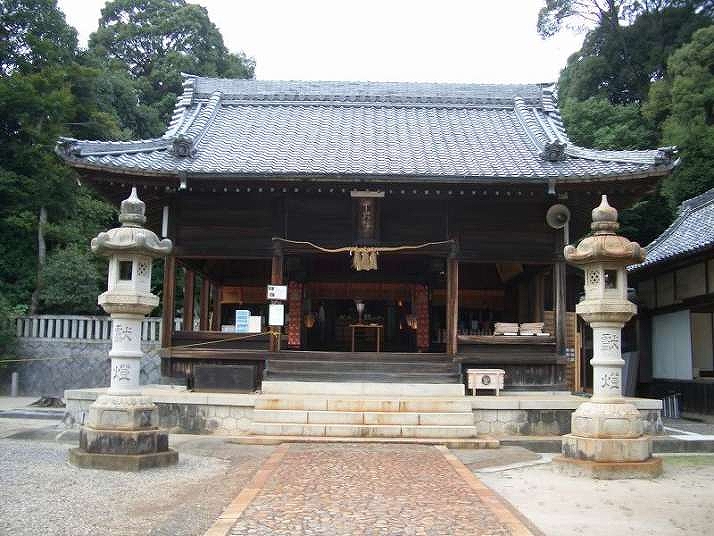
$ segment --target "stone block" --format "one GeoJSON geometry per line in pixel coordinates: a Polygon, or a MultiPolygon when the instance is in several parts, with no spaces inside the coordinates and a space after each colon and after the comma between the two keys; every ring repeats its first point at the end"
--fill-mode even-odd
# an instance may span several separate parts
{"type": "Polygon", "coordinates": [[[266,394],[305,394],[355,396],[394,396],[398,397],[405,396],[447,396],[456,397],[464,395],[464,386],[460,384],[383,383],[341,382],[324,382],[272,381],[262,382],[262,391],[266,394]]]}
{"type": "Polygon", "coordinates": [[[258,422],[286,423],[303,424],[308,424],[308,411],[290,410],[254,410],[254,419],[258,422]]]}
{"type": "Polygon", "coordinates": [[[490,410],[482,410],[482,419],[483,421],[492,423],[498,421],[498,410],[492,409],[490,410]]]}
{"type": "MultiPolygon", "coordinates": [[[[468,413],[422,413],[418,415],[419,419],[418,424],[425,425],[431,425],[470,426],[474,425],[473,413],[468,413]]],[[[409,424],[417,424],[415,423],[406,423],[409,424]]]]}
{"type": "Polygon", "coordinates": [[[496,421],[496,422],[491,423],[491,432],[495,435],[505,435],[506,431],[506,428],[505,423],[496,421]]]}
{"type": "Polygon", "coordinates": [[[501,410],[497,410],[497,421],[504,423],[513,422],[517,422],[520,416],[521,410],[506,409],[501,410]]]}
{"type": "Polygon", "coordinates": [[[368,431],[367,437],[400,437],[402,436],[411,437],[409,434],[404,432],[404,429],[410,427],[395,425],[369,425],[366,427],[368,431]]]}
{"type": "Polygon", "coordinates": [[[332,411],[355,412],[394,412],[399,411],[399,399],[390,400],[374,399],[329,399],[327,402],[327,410],[332,411]]]}
{"type": "Polygon", "coordinates": [[[136,430],[149,429],[157,427],[159,418],[156,406],[149,397],[139,396],[127,396],[101,395],[89,408],[87,424],[93,428],[98,429],[121,430],[136,430]]]}
{"type": "Polygon", "coordinates": [[[588,477],[596,479],[610,480],[619,479],[650,479],[655,478],[661,475],[663,471],[662,459],[653,457],[649,459],[639,462],[598,462],[568,458],[561,456],[553,458],[554,465],[567,474],[580,477],[588,477]]]}
{"type": "Polygon", "coordinates": [[[178,452],[172,449],[161,452],[151,453],[140,455],[91,453],[84,451],[80,448],[73,448],[69,450],[69,462],[73,465],[83,468],[125,471],[138,471],[158,467],[163,467],[178,464],[178,452]]]}
{"type": "Polygon", "coordinates": [[[222,420],[222,428],[228,431],[233,432],[235,431],[237,422],[235,418],[231,417],[227,417],[222,420]]]}
{"type": "Polygon", "coordinates": [[[520,404],[520,397],[496,396],[477,396],[469,398],[473,409],[485,409],[489,410],[504,409],[518,409],[520,404]]]}
{"type": "Polygon", "coordinates": [[[317,397],[287,397],[276,395],[266,396],[261,394],[255,401],[255,409],[276,410],[296,410],[311,411],[328,410],[328,402],[327,398],[317,397]]]}
{"type": "Polygon", "coordinates": [[[396,411],[421,413],[426,412],[468,412],[472,411],[471,406],[468,399],[451,399],[435,398],[413,399],[403,399],[399,401],[399,407],[396,411]]]}
{"type": "Polygon", "coordinates": [[[580,437],[603,438],[636,438],[643,434],[643,425],[639,410],[631,404],[625,403],[603,403],[585,402],[572,415],[571,433],[580,437]]]}
{"type": "Polygon", "coordinates": [[[482,434],[490,434],[491,432],[491,423],[490,423],[486,421],[481,421],[476,423],[476,426],[477,434],[481,435],[482,434]]]}
{"type": "Polygon", "coordinates": [[[419,424],[419,414],[415,413],[397,412],[364,412],[364,424],[371,425],[415,425],[419,424]]]}
{"type": "Polygon", "coordinates": [[[477,435],[476,427],[472,426],[417,426],[413,427],[409,426],[403,426],[402,431],[403,437],[432,438],[471,438],[477,435]]]}
{"type": "Polygon", "coordinates": [[[651,458],[652,444],[650,437],[607,439],[581,437],[571,434],[562,437],[562,453],[565,458],[569,458],[601,462],[640,462],[651,458]]]}
{"type": "Polygon", "coordinates": [[[226,406],[214,406],[214,413],[216,417],[221,419],[226,418],[230,416],[230,407],[226,406]]]}
{"type": "Polygon", "coordinates": [[[368,426],[360,425],[338,424],[329,424],[324,426],[326,436],[331,437],[368,437],[370,430],[368,426]]]}
{"type": "Polygon", "coordinates": [[[79,447],[85,452],[103,454],[125,454],[132,455],[145,454],[164,451],[168,449],[168,435],[157,430],[119,431],[115,430],[98,430],[85,426],[80,429],[79,447]]]}

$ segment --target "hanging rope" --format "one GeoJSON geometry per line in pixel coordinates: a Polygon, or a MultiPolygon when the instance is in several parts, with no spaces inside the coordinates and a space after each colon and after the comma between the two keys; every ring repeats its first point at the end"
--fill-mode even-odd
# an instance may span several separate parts
{"type": "Polygon", "coordinates": [[[307,241],[297,241],[276,237],[272,239],[285,243],[294,245],[307,246],[324,253],[348,253],[352,258],[352,267],[357,271],[378,270],[378,263],[377,261],[379,253],[413,250],[417,250],[433,246],[451,245],[455,241],[449,240],[412,245],[372,247],[362,246],[348,246],[336,248],[326,248],[307,241]]]}

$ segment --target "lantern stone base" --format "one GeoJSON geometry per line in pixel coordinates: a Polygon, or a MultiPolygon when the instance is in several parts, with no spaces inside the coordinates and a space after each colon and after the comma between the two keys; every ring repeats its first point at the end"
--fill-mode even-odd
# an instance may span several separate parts
{"type": "Polygon", "coordinates": [[[74,448],[69,450],[69,462],[74,465],[81,468],[110,470],[127,471],[139,471],[151,468],[168,466],[177,464],[178,460],[178,452],[172,449],[161,452],[137,455],[121,454],[108,454],[90,453],[85,451],[80,448],[74,448]]]}
{"type": "Polygon", "coordinates": [[[620,402],[605,403],[601,402],[586,402],[580,405],[572,415],[571,422],[571,431],[574,436],[594,438],[638,438],[642,436],[644,427],[639,410],[633,404],[624,402],[621,398],[620,402]]]}
{"type": "Polygon", "coordinates": [[[601,462],[570,458],[560,456],[553,459],[553,461],[563,472],[572,476],[606,480],[627,479],[652,479],[662,475],[662,459],[653,457],[643,461],[637,462],[601,462]]]}
{"type": "Polygon", "coordinates": [[[134,471],[150,468],[176,464],[178,460],[178,453],[168,448],[168,434],[157,429],[158,411],[150,398],[139,395],[102,395],[90,406],[88,423],[80,429],[79,448],[71,449],[69,457],[70,463],[85,468],[134,471]]]}
{"type": "Polygon", "coordinates": [[[623,438],[610,439],[586,438],[570,434],[562,436],[562,453],[565,458],[579,459],[600,462],[640,462],[651,458],[652,448],[652,442],[650,437],[644,436],[637,438],[621,439],[623,438]]]}

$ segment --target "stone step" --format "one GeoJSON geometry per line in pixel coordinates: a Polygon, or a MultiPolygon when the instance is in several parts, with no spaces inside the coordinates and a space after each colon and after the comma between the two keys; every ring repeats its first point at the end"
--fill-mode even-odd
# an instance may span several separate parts
{"type": "Polygon", "coordinates": [[[284,350],[276,354],[271,355],[270,360],[273,361],[283,360],[292,361],[301,361],[360,362],[376,362],[415,363],[425,362],[454,363],[453,356],[443,353],[411,353],[389,352],[346,352],[324,351],[306,351],[284,350]]]}
{"type": "Polygon", "coordinates": [[[297,370],[278,372],[269,369],[264,371],[263,378],[270,381],[293,381],[316,382],[345,382],[378,383],[458,383],[460,378],[457,373],[415,372],[353,371],[329,372],[325,371],[297,370]]]}
{"type": "Polygon", "coordinates": [[[263,380],[262,385],[262,393],[267,394],[332,395],[346,395],[400,397],[457,397],[464,396],[465,392],[464,385],[459,383],[392,383],[370,382],[325,382],[281,381],[263,380]]]}
{"type": "Polygon", "coordinates": [[[420,413],[410,412],[324,411],[274,410],[256,409],[253,417],[255,421],[267,423],[306,424],[335,424],[378,425],[410,425],[414,426],[421,425],[435,426],[446,425],[468,426],[474,424],[472,413],[456,412],[441,413],[435,412],[420,413]]]}
{"type": "Polygon", "coordinates": [[[344,437],[398,437],[421,438],[471,438],[476,436],[476,426],[452,425],[433,426],[427,425],[365,425],[343,424],[301,424],[254,422],[251,426],[251,432],[256,435],[291,436],[344,437]]]}
{"type": "Polygon", "coordinates": [[[408,412],[423,413],[432,412],[443,413],[472,412],[472,403],[470,399],[463,398],[422,398],[348,397],[310,396],[277,394],[271,395],[262,394],[255,399],[255,410],[282,410],[315,411],[368,412],[408,412]]]}
{"type": "Polygon", "coordinates": [[[398,373],[437,373],[458,374],[458,365],[449,361],[392,361],[332,360],[275,360],[269,359],[267,363],[267,370],[274,372],[304,372],[308,371],[317,372],[375,372],[398,373]]]}
{"type": "Polygon", "coordinates": [[[276,445],[284,443],[363,443],[398,444],[443,445],[450,449],[472,449],[499,448],[500,444],[498,439],[483,436],[476,438],[417,438],[401,437],[397,438],[379,437],[346,437],[312,436],[266,435],[245,435],[231,438],[227,440],[232,443],[256,445],[276,445]]]}

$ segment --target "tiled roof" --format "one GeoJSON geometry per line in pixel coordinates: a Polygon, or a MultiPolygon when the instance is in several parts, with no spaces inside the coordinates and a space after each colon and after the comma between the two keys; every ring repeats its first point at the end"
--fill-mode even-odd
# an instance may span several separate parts
{"type": "Polygon", "coordinates": [[[714,248],[714,188],[698,196],[683,202],[680,206],[677,218],[664,232],[647,247],[647,256],[643,263],[628,267],[632,271],[646,268],[656,264],[672,260],[710,248],[714,248]]]}
{"type": "Polygon", "coordinates": [[[129,142],[100,142],[61,138],[56,151],[72,166],[142,174],[185,176],[284,176],[397,177],[465,180],[474,179],[582,179],[647,174],[666,174],[674,164],[672,151],[597,151],[574,146],[568,140],[550,90],[537,85],[494,85],[346,82],[285,82],[204,78],[185,75],[183,95],[178,99],[170,125],[162,138],[129,142]]]}

